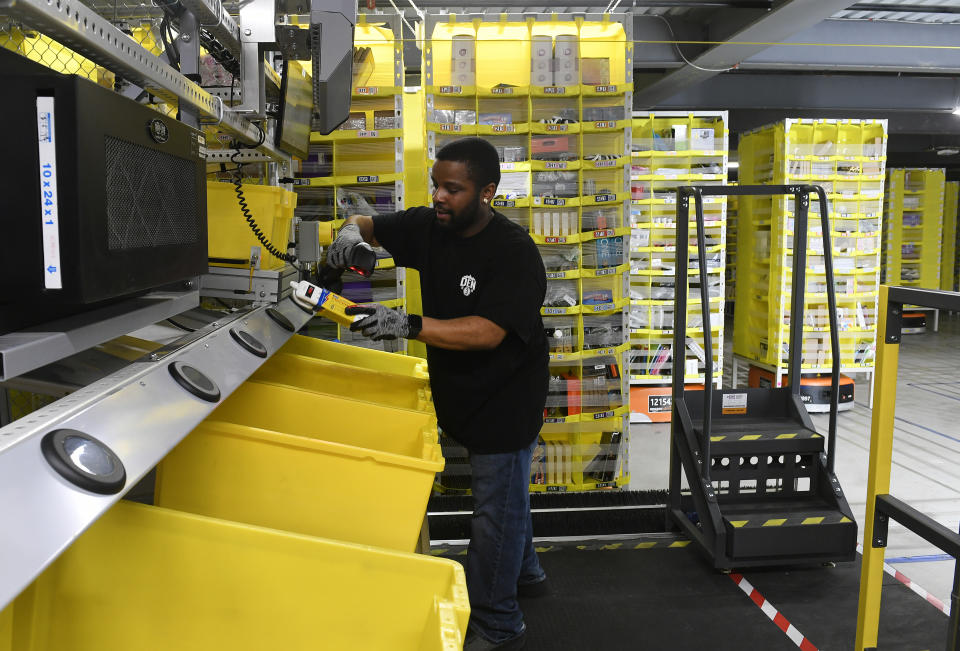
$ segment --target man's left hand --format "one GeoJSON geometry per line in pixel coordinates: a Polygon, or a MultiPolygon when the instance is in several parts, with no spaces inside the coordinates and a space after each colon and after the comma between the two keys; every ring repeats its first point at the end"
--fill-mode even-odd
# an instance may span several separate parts
{"type": "Polygon", "coordinates": [[[347,307],[344,312],[349,316],[360,315],[365,315],[365,318],[356,321],[349,326],[352,332],[361,331],[363,335],[377,341],[386,339],[391,340],[399,338],[415,338],[419,333],[419,328],[412,321],[410,316],[400,309],[391,309],[379,304],[367,304],[347,307]]]}

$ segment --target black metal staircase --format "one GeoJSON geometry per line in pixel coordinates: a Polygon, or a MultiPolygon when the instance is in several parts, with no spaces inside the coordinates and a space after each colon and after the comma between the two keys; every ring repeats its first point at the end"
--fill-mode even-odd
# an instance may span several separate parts
{"type": "Polygon", "coordinates": [[[676,257],[673,362],[673,401],[668,518],[701,546],[718,569],[770,565],[851,560],[855,557],[857,527],[834,471],[840,368],[840,353],[827,196],[821,187],[806,185],[764,185],[760,186],[684,186],[677,189],[677,252],[676,257]],[[794,236],[787,388],[713,390],[712,344],[704,230],[703,197],[731,195],[794,195],[794,236]],[[807,225],[811,194],[817,194],[821,217],[832,352],[832,376],[829,430],[826,438],[817,432],[800,397],[801,346],[805,288],[807,225]],[[685,365],[689,245],[689,217],[691,197],[696,211],[698,269],[706,356],[704,390],[686,390],[685,365]],[[689,493],[682,491],[681,468],[689,486],[689,493]]]}

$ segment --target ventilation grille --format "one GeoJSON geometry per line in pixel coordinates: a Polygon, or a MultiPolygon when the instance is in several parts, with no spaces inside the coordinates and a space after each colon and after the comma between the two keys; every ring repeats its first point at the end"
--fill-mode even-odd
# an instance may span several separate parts
{"type": "Polygon", "coordinates": [[[196,163],[145,147],[107,136],[105,140],[106,160],[106,186],[109,250],[116,251],[174,245],[188,245],[197,243],[201,235],[196,178],[196,163]]]}

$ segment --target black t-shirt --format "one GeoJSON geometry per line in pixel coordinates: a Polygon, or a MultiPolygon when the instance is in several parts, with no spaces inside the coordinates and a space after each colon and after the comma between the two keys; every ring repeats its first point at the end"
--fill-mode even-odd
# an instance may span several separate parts
{"type": "Polygon", "coordinates": [[[476,453],[514,452],[532,443],[541,428],[549,378],[548,346],[540,313],[546,289],[545,270],[538,250],[526,231],[497,212],[482,232],[466,239],[438,227],[433,208],[420,207],[373,218],[375,238],[394,258],[397,265],[420,270],[423,315],[441,320],[475,315],[486,318],[508,331],[502,342],[494,350],[452,351],[427,345],[427,357],[438,422],[445,432],[476,453]]]}

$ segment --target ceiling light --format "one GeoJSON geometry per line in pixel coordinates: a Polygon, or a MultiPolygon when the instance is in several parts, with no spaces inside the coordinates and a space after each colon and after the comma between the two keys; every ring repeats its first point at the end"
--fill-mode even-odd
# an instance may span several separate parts
{"type": "Polygon", "coordinates": [[[958,106],[953,110],[953,114],[956,115],[960,115],[960,106],[958,106]]]}
{"type": "Polygon", "coordinates": [[[960,149],[953,147],[943,147],[936,150],[937,156],[951,156],[955,155],[960,154],[960,149]]]}

